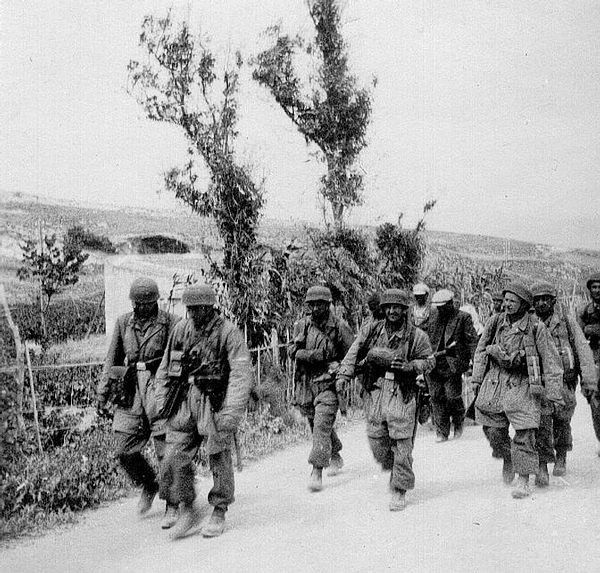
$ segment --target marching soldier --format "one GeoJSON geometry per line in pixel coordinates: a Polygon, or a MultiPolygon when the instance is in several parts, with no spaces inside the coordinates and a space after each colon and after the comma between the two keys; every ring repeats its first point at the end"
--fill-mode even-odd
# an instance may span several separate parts
{"type": "MultiPolygon", "coordinates": [[[[103,375],[97,390],[99,412],[103,414],[111,397],[116,406],[113,423],[117,446],[116,454],[122,466],[135,485],[142,485],[142,493],[138,505],[140,516],[148,512],[159,489],[157,477],[152,467],[140,452],[152,436],[158,461],[162,463],[165,450],[165,434],[164,421],[158,413],[155,394],[155,375],[163,355],[169,336],[179,318],[158,309],[159,290],[156,282],[148,278],[138,278],[131,283],[130,294],[133,310],[117,318],[106,360],[103,375]]],[[[170,522],[176,508],[167,502],[165,522],[170,522]]]]}
{"type": "Polygon", "coordinates": [[[342,444],[333,428],[339,403],[335,387],[335,377],[340,362],[353,342],[353,335],[347,323],[335,317],[330,310],[332,296],[328,287],[312,286],[307,291],[305,301],[309,307],[310,314],[296,323],[294,327],[294,336],[290,354],[296,364],[295,391],[294,401],[296,406],[308,420],[312,433],[313,443],[308,462],[313,467],[309,480],[309,490],[318,491],[322,489],[322,469],[329,467],[329,475],[334,475],[339,472],[343,465],[343,460],[340,454],[342,444]]]}
{"type": "Polygon", "coordinates": [[[428,328],[434,318],[435,310],[431,305],[429,300],[430,290],[428,286],[424,283],[418,283],[414,285],[412,290],[415,303],[410,310],[410,317],[414,325],[427,333],[428,328]]]}
{"type": "Polygon", "coordinates": [[[572,450],[573,442],[570,423],[576,406],[575,390],[580,376],[582,392],[586,394],[597,392],[597,376],[592,353],[581,329],[574,318],[556,301],[557,291],[550,283],[539,282],[532,285],[533,302],[536,315],[547,327],[562,360],[563,372],[563,380],[562,393],[564,405],[550,405],[550,410],[547,416],[542,415],[537,438],[537,445],[540,461],[540,471],[536,479],[537,485],[545,486],[550,482],[546,463],[554,463],[553,476],[565,476],[567,452],[572,450]]]}
{"type": "Polygon", "coordinates": [[[397,289],[388,289],[382,294],[381,305],[385,313],[385,320],[366,322],[342,362],[336,381],[338,392],[342,392],[356,372],[357,365],[363,367],[365,412],[367,420],[367,433],[371,449],[376,460],[385,471],[390,471],[390,481],[391,499],[389,505],[390,511],[402,511],[406,505],[405,492],[414,488],[415,478],[412,467],[412,452],[417,420],[417,376],[432,370],[435,362],[427,335],[412,324],[408,317],[409,299],[405,291],[397,289]]]}
{"type": "Polygon", "coordinates": [[[216,294],[209,285],[190,285],[183,291],[182,302],[187,308],[189,318],[176,326],[170,338],[157,374],[157,402],[167,419],[167,453],[165,457],[161,489],[170,503],[179,505],[180,514],[172,533],[172,539],[180,538],[199,523],[201,515],[195,501],[194,478],[195,474],[194,459],[204,441],[214,484],[208,495],[208,501],[215,508],[201,532],[206,537],[217,537],[224,531],[226,510],[234,500],[234,477],[231,451],[234,440],[234,433],[245,411],[252,383],[250,356],[242,335],[237,327],[220,315],[216,308],[216,294]]]}
{"type": "Polygon", "coordinates": [[[481,424],[495,456],[504,458],[503,477],[506,484],[512,483],[515,472],[519,475],[516,487],[511,494],[515,499],[530,496],[529,483],[530,474],[537,474],[539,470],[539,459],[536,447],[536,432],[540,422],[542,395],[552,402],[562,402],[562,370],[560,358],[546,326],[528,312],[533,302],[531,291],[521,284],[514,283],[504,289],[504,311],[491,317],[487,322],[475,352],[472,383],[477,393],[476,405],[476,421],[481,424]],[[509,434],[509,424],[513,426],[515,433],[511,443],[509,434]]]}
{"type": "Polygon", "coordinates": [[[438,310],[428,330],[429,338],[436,357],[436,366],[427,376],[433,411],[433,418],[437,433],[436,441],[443,442],[448,440],[451,424],[454,428],[454,438],[458,439],[462,435],[465,409],[462,397],[462,374],[468,370],[478,339],[471,317],[468,313],[456,309],[454,302],[454,292],[443,288],[432,296],[432,305],[438,310]]]}
{"type": "MultiPolygon", "coordinates": [[[[600,273],[596,273],[591,275],[587,281],[587,288],[590,293],[591,301],[580,310],[577,317],[579,325],[582,329],[592,351],[596,368],[600,367],[600,273]]],[[[590,406],[594,430],[598,443],[598,454],[600,457],[600,397],[597,390],[587,389],[582,387],[582,391],[590,406]]]]}

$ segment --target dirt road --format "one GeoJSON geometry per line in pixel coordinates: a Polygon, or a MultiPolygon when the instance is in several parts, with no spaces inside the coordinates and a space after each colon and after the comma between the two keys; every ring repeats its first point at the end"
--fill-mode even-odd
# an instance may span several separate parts
{"type": "MultiPolygon", "coordinates": [[[[463,439],[436,445],[433,432],[420,429],[415,450],[416,489],[410,494],[406,511],[392,514],[387,508],[387,476],[378,471],[371,458],[362,422],[343,428],[345,471],[333,478],[326,478],[323,492],[307,492],[307,444],[298,445],[255,464],[237,475],[237,500],[228,513],[228,528],[221,538],[205,539],[198,533],[173,543],[159,525],[163,505],[157,503],[148,517],[139,521],[135,516],[136,499],[131,498],[88,513],[80,524],[17,545],[0,553],[0,570],[8,572],[187,571],[259,572],[268,571],[430,571],[434,572],[489,571],[600,571],[600,466],[587,405],[581,397],[574,420],[575,450],[568,461],[567,478],[553,478],[547,490],[535,490],[531,498],[518,501],[510,498],[510,488],[501,484],[501,462],[492,459],[480,427],[467,427],[463,439]]],[[[205,478],[198,485],[203,502],[209,485],[205,478]]]]}

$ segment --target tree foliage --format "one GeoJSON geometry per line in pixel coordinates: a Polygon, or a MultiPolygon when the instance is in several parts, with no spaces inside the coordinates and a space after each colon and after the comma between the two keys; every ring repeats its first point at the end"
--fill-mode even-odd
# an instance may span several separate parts
{"type": "Polygon", "coordinates": [[[40,315],[43,334],[44,339],[47,335],[47,330],[45,317],[52,297],[68,286],[78,282],[83,263],[87,260],[89,255],[82,252],[80,245],[66,240],[62,244],[55,234],[42,236],[41,244],[33,239],[28,239],[21,245],[22,255],[22,265],[17,271],[17,277],[21,280],[35,279],[40,282],[42,300],[40,306],[40,315]]]}
{"type": "Polygon", "coordinates": [[[275,100],[307,141],[317,146],[320,159],[326,164],[327,172],[322,178],[320,191],[324,199],[330,203],[335,226],[341,227],[346,210],[362,203],[363,176],[356,164],[359,154],[366,144],[366,133],[371,115],[371,96],[367,88],[359,87],[357,77],[349,72],[347,46],[341,32],[341,15],[338,0],[315,0],[308,3],[309,12],[315,27],[316,35],[312,41],[283,34],[279,26],[271,26],[265,33],[273,45],[255,57],[253,76],[258,83],[268,88],[275,100]],[[316,70],[306,81],[301,78],[297,56],[309,56],[316,70]]]}
{"type": "Polygon", "coordinates": [[[129,65],[130,90],[143,107],[148,118],[176,125],[182,129],[188,141],[189,160],[184,166],[171,169],[165,176],[165,187],[198,214],[214,218],[224,245],[223,266],[213,264],[214,273],[226,283],[233,314],[240,323],[251,321],[251,304],[246,300],[249,287],[257,278],[256,232],[263,201],[262,183],[255,183],[249,166],[241,164],[234,154],[234,144],[237,136],[239,71],[243,63],[239,53],[226,64],[223,74],[219,74],[216,57],[200,38],[193,35],[186,22],[175,24],[169,15],[165,18],[145,17],[139,42],[148,57],[146,63],[131,61],[129,65]],[[208,168],[209,182],[203,184],[198,171],[198,160],[208,168]]]}

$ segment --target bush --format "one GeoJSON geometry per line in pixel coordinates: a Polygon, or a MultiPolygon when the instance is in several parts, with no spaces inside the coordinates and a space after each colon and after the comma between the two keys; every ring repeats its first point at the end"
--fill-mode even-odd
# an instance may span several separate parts
{"type": "Polygon", "coordinates": [[[114,448],[112,433],[109,422],[103,421],[84,432],[72,434],[67,444],[63,447],[54,449],[47,453],[31,455],[15,464],[0,476],[0,536],[9,533],[14,533],[11,523],[25,513],[31,516],[40,514],[61,513],[97,506],[100,502],[118,497],[128,486],[127,478],[118,469],[117,460],[111,455],[106,454],[114,448]]]}
{"type": "MultiPolygon", "coordinates": [[[[101,294],[93,298],[75,301],[69,298],[54,300],[46,313],[46,320],[48,335],[47,342],[53,343],[62,342],[70,338],[81,338],[86,335],[90,324],[95,315],[94,332],[105,332],[104,311],[103,305],[99,310],[98,306],[101,300],[101,294]]],[[[19,328],[22,339],[43,342],[43,332],[38,303],[20,303],[11,308],[12,317],[19,328]]],[[[0,330],[0,341],[3,342],[12,340],[12,336],[5,321],[1,321],[0,330]]]]}
{"type": "Polygon", "coordinates": [[[81,248],[85,248],[91,250],[101,251],[109,254],[113,254],[117,252],[115,247],[108,237],[97,235],[90,231],[80,226],[74,226],[67,229],[66,241],[81,248]]]}
{"type": "Polygon", "coordinates": [[[102,374],[103,365],[95,365],[93,366],[75,366],[66,368],[47,370],[42,370],[35,372],[35,384],[38,403],[46,404],[54,406],[68,406],[89,407],[95,404],[95,390],[102,374]]]}

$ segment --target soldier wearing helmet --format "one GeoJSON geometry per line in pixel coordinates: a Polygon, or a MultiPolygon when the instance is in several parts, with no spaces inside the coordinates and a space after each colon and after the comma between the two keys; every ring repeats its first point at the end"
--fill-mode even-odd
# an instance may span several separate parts
{"type": "Polygon", "coordinates": [[[188,318],[177,324],[170,338],[157,374],[157,404],[167,419],[167,452],[163,466],[161,490],[170,503],[179,505],[180,514],[172,532],[173,539],[182,537],[200,522],[200,511],[196,504],[194,484],[195,472],[194,460],[200,447],[204,443],[213,477],[213,486],[208,495],[208,500],[214,510],[201,530],[203,537],[217,537],[224,531],[225,515],[234,498],[234,477],[231,451],[233,446],[235,432],[244,414],[252,383],[250,355],[241,331],[217,311],[215,290],[207,285],[190,285],[183,291],[182,302],[187,308],[188,318]]]}
{"type": "Polygon", "coordinates": [[[429,339],[436,356],[436,366],[427,377],[432,406],[433,419],[437,435],[436,442],[444,442],[448,440],[452,423],[454,431],[454,440],[462,436],[465,411],[462,395],[462,376],[469,368],[478,340],[471,316],[467,313],[457,309],[454,304],[454,293],[447,289],[441,289],[432,296],[432,305],[438,310],[428,330],[429,339]]]}
{"type": "Polygon", "coordinates": [[[573,444],[571,428],[571,421],[576,405],[575,391],[580,377],[582,390],[586,396],[597,391],[596,371],[592,353],[583,333],[575,318],[557,301],[557,290],[552,284],[545,282],[538,282],[532,285],[533,303],[536,315],[546,325],[561,358],[563,369],[563,381],[562,392],[564,405],[542,404],[542,414],[536,440],[540,464],[540,469],[535,482],[542,487],[548,485],[549,479],[547,464],[554,463],[553,476],[563,476],[566,472],[566,462],[567,452],[572,450],[573,444]]]}
{"type": "MultiPolygon", "coordinates": [[[[143,277],[133,280],[129,295],[134,310],[121,316],[117,320],[106,359],[103,374],[97,389],[98,411],[102,416],[106,411],[108,402],[112,400],[116,406],[113,423],[117,446],[116,454],[122,466],[133,482],[143,488],[138,507],[139,514],[144,514],[148,511],[159,488],[157,477],[152,467],[141,452],[151,436],[160,466],[165,450],[165,434],[164,421],[158,413],[155,394],[155,374],[161,360],[170,334],[179,318],[158,308],[159,291],[156,282],[149,278],[143,277]]],[[[176,509],[167,503],[166,520],[176,509]]]]}
{"type": "MultiPolygon", "coordinates": [[[[581,308],[576,316],[579,324],[582,329],[592,351],[596,367],[600,368],[600,273],[593,273],[587,280],[586,285],[590,295],[591,301],[581,308]]],[[[595,434],[598,441],[598,448],[597,452],[600,457],[600,397],[597,390],[594,391],[590,389],[584,390],[582,386],[582,390],[590,406],[595,434]]]]}
{"type": "Polygon", "coordinates": [[[539,426],[542,407],[542,396],[554,403],[562,403],[562,367],[559,355],[546,326],[528,312],[533,304],[533,296],[530,290],[520,283],[513,283],[504,289],[504,312],[489,317],[475,352],[472,381],[473,388],[477,396],[475,404],[476,421],[480,423],[492,449],[492,456],[504,459],[503,480],[508,484],[512,483],[517,472],[519,478],[511,496],[517,499],[528,497],[530,493],[529,484],[530,475],[539,473],[539,458],[536,446],[536,432],[539,426]],[[509,425],[513,426],[515,432],[511,441],[509,433],[509,425]]]}
{"type": "Polygon", "coordinates": [[[343,391],[359,367],[363,369],[364,400],[368,439],[374,458],[386,471],[390,471],[390,482],[391,498],[389,504],[390,511],[404,510],[406,503],[405,492],[414,488],[415,478],[412,467],[412,452],[417,420],[416,403],[417,377],[430,371],[435,363],[428,337],[423,331],[413,325],[408,316],[410,301],[406,292],[398,289],[388,289],[381,295],[381,306],[385,313],[385,319],[365,322],[350,349],[344,358],[338,374],[336,384],[338,391],[343,391]]]}
{"type": "Polygon", "coordinates": [[[295,362],[295,385],[294,404],[308,420],[312,433],[312,447],[307,461],[312,467],[308,486],[311,491],[318,491],[322,489],[322,469],[329,467],[329,475],[336,475],[341,469],[344,463],[340,454],[342,444],[333,427],[339,404],[335,388],[335,376],[341,360],[349,349],[354,337],[347,323],[334,315],[330,308],[332,297],[330,289],[323,286],[312,286],[306,291],[305,301],[310,313],[294,325],[294,334],[290,355],[295,362]]]}

